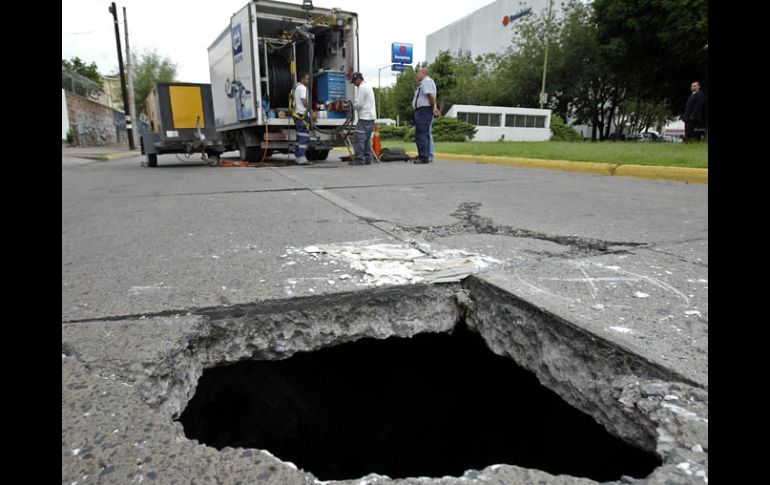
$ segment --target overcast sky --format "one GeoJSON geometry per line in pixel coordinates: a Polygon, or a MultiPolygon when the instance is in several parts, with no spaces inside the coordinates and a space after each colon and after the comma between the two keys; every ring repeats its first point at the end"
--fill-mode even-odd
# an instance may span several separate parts
{"type": "MultiPolygon", "coordinates": [[[[247,4],[246,0],[120,0],[115,2],[118,8],[122,47],[125,48],[123,25],[123,6],[127,12],[130,47],[133,52],[155,48],[160,55],[167,56],[178,65],[178,80],[185,82],[210,83],[207,48],[228,25],[232,14],[247,4]]],[[[424,61],[426,36],[488,4],[494,0],[313,0],[316,7],[337,8],[358,13],[360,28],[361,70],[367,80],[377,83],[378,69],[389,64],[391,43],[396,42],[414,44],[414,62],[424,61]]],[[[108,9],[111,2],[104,0],[62,0],[62,58],[69,59],[76,56],[88,63],[95,62],[102,74],[116,73],[118,64],[113,21],[108,9]]],[[[381,71],[382,86],[388,85],[395,81],[388,68],[381,71]]],[[[285,0],[289,3],[301,4],[302,0],[285,0]]]]}

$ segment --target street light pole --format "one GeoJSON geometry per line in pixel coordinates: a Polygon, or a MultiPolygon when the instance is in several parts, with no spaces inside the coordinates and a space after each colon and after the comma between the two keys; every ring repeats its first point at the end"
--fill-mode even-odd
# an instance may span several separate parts
{"type": "Polygon", "coordinates": [[[543,72],[541,88],[540,99],[540,109],[543,109],[546,101],[545,96],[546,68],[547,69],[548,52],[551,24],[552,12],[553,0],[549,0],[549,6],[547,23],[546,30],[546,35],[545,50],[543,72]]]}
{"type": "Polygon", "coordinates": [[[378,83],[377,104],[376,108],[377,112],[376,114],[378,119],[379,119],[380,101],[381,95],[380,97],[381,87],[381,70],[392,67],[392,63],[378,69],[378,83]]]}

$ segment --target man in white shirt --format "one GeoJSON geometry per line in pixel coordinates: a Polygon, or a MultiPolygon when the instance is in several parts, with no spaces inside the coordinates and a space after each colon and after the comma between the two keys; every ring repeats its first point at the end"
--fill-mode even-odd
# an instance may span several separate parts
{"type": "Polygon", "coordinates": [[[372,87],[364,81],[363,75],[359,72],[354,72],[350,81],[357,87],[357,91],[354,103],[354,107],[358,116],[358,121],[356,126],[354,147],[355,151],[355,159],[349,163],[352,165],[367,165],[372,164],[372,149],[371,138],[376,116],[376,109],[374,92],[372,87]]]}
{"type": "Polygon", "coordinates": [[[302,72],[297,80],[299,80],[294,89],[293,98],[294,109],[292,113],[294,120],[297,139],[297,143],[295,147],[295,160],[298,165],[310,165],[313,163],[308,161],[304,153],[308,147],[309,135],[308,126],[308,111],[313,112],[309,109],[307,92],[310,78],[308,73],[302,72]]]}

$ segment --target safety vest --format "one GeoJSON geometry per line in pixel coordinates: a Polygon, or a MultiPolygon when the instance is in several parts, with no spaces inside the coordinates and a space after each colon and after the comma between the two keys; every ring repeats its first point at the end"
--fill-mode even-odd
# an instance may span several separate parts
{"type": "Polygon", "coordinates": [[[296,83],[290,92],[289,101],[289,112],[292,117],[303,122],[307,122],[308,111],[303,115],[298,114],[296,110],[295,97],[295,88],[302,83],[296,83]]]}

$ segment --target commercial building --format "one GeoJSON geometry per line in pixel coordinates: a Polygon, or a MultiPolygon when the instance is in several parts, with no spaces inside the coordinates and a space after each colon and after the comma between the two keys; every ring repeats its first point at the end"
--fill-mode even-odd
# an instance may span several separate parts
{"type": "Polygon", "coordinates": [[[551,110],[514,107],[459,105],[452,106],[446,114],[447,117],[452,117],[467,122],[476,126],[478,131],[474,137],[474,141],[547,141],[551,138],[550,124],[551,110]]]}
{"type": "MultiPolygon", "coordinates": [[[[510,45],[515,36],[514,25],[521,19],[530,15],[537,15],[548,10],[549,0],[497,0],[489,4],[427,36],[426,41],[426,61],[432,63],[440,52],[445,50],[454,53],[458,51],[469,52],[473,58],[488,53],[501,53],[510,45]]],[[[554,0],[553,9],[554,15],[558,8],[559,2],[554,0]]]]}

